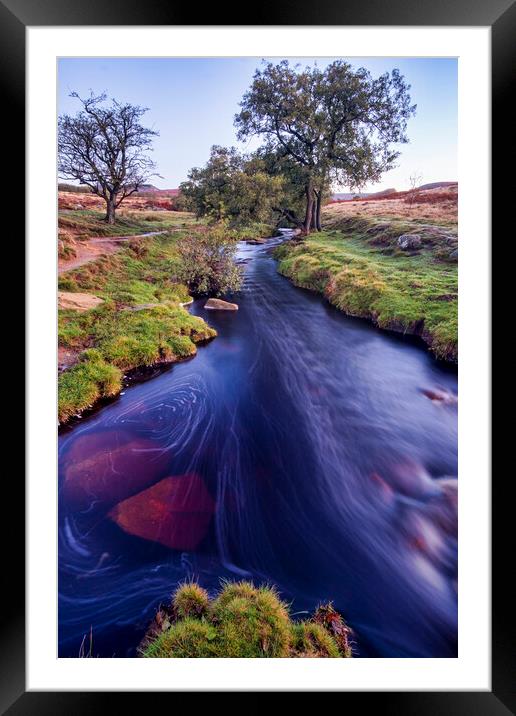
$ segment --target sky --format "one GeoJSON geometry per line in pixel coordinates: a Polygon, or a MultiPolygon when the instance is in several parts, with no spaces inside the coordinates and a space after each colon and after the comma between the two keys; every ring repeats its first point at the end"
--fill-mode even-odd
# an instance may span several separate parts
{"type": "MultiPolygon", "coordinates": [[[[153,159],[162,178],[155,177],[149,182],[160,188],[175,188],[186,179],[190,168],[204,165],[208,161],[211,145],[236,146],[242,151],[251,151],[259,145],[258,139],[243,144],[237,141],[233,118],[239,110],[239,102],[252,81],[254,70],[262,64],[262,58],[60,58],[58,68],[58,113],[75,114],[80,108],[78,100],[70,97],[70,92],[77,91],[81,97],[106,92],[111,98],[150,108],[141,122],[159,132],[154,141],[153,159]]],[[[395,168],[385,173],[379,183],[366,185],[362,191],[377,191],[392,187],[401,190],[409,188],[411,174],[421,175],[421,183],[457,180],[457,60],[452,58],[357,58],[341,57],[356,68],[365,67],[375,76],[397,67],[411,86],[411,99],[417,106],[416,115],[409,120],[407,133],[410,143],[397,146],[401,153],[395,168]]],[[[322,69],[336,58],[304,58],[288,58],[291,64],[299,63],[303,66],[316,64],[322,69]]],[[[349,187],[333,187],[337,191],[347,191],[349,187]]],[[[277,62],[283,57],[265,59],[277,62]]]]}

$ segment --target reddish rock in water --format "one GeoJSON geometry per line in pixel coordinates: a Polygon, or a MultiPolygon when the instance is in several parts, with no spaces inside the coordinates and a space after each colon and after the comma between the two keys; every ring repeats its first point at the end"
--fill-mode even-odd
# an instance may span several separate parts
{"type": "Polygon", "coordinates": [[[434,390],[430,389],[423,389],[422,392],[427,398],[434,402],[441,402],[447,404],[453,404],[457,402],[457,396],[453,395],[453,394],[443,390],[438,389],[434,390]]]}
{"type": "Polygon", "coordinates": [[[435,520],[446,533],[456,537],[458,524],[458,482],[456,478],[446,477],[436,479],[435,483],[440,492],[439,496],[432,500],[429,505],[429,509],[435,520]]]}
{"type": "Polygon", "coordinates": [[[378,492],[378,494],[384,502],[393,502],[393,490],[391,486],[385,481],[379,473],[373,472],[370,476],[373,483],[378,492]]]}
{"type": "Polygon", "coordinates": [[[207,533],[215,508],[215,504],[201,477],[195,473],[168,477],[140,493],[123,501],[114,507],[109,514],[110,518],[125,531],[133,535],[162,544],[172,549],[186,551],[194,551],[207,533]]]}
{"type": "Polygon", "coordinates": [[[136,439],[129,434],[122,431],[113,430],[100,434],[90,434],[81,436],[75,441],[63,460],[64,479],[62,494],[68,506],[77,509],[85,509],[97,503],[110,505],[138,492],[154,483],[165,473],[170,461],[170,453],[160,448],[152,441],[140,438],[136,439]]]}
{"type": "Polygon", "coordinates": [[[414,461],[408,459],[402,462],[392,465],[388,473],[388,483],[395,493],[420,499],[430,496],[436,492],[436,488],[434,482],[424,466],[414,461]]]}

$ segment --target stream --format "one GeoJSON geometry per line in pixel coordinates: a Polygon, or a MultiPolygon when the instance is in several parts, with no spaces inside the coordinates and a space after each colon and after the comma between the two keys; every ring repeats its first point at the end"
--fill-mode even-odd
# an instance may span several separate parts
{"type": "Polygon", "coordinates": [[[456,657],[457,653],[457,370],[436,361],[419,340],[379,330],[366,321],[347,317],[317,295],[296,287],[278,273],[270,249],[280,238],[263,245],[239,244],[238,260],[246,263],[243,289],[230,299],[240,304],[237,312],[203,310],[204,300],[197,300],[188,308],[217,328],[218,338],[199,348],[197,356],[129,388],[114,401],[62,431],[59,440],[59,657],[76,657],[89,649],[94,656],[132,657],[158,604],[167,602],[177,583],[194,577],[211,592],[216,590],[222,578],[274,583],[296,617],[303,618],[321,602],[331,600],[353,629],[357,657],[456,657]]]}

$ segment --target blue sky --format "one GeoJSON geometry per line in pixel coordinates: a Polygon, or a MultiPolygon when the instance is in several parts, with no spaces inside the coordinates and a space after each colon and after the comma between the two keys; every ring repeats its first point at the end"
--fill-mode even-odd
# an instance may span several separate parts
{"type": "MultiPolygon", "coordinates": [[[[154,159],[163,178],[151,180],[159,188],[175,188],[185,179],[190,168],[203,165],[207,161],[211,145],[236,146],[243,150],[251,150],[258,145],[255,141],[244,145],[237,142],[233,121],[241,97],[251,83],[254,71],[261,63],[261,58],[61,58],[58,67],[58,97],[59,113],[76,114],[79,102],[67,95],[75,89],[81,96],[89,95],[90,88],[96,94],[106,91],[111,98],[149,107],[149,112],[144,116],[145,124],[160,132],[154,143],[154,159]]],[[[410,175],[416,173],[422,176],[422,183],[457,180],[457,60],[442,58],[343,58],[356,67],[365,66],[374,76],[398,67],[411,86],[412,102],[418,104],[416,116],[409,121],[408,132],[410,143],[399,147],[402,153],[398,160],[398,167],[384,174],[380,183],[365,187],[364,191],[375,191],[390,187],[400,190],[408,188],[410,175]]],[[[288,58],[294,63],[324,67],[336,58],[306,58],[288,58]]],[[[335,187],[343,192],[348,187],[335,187]]]]}

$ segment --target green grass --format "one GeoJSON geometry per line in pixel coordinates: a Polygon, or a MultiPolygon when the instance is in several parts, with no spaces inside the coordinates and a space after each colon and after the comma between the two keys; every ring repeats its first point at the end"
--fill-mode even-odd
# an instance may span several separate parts
{"type": "Polygon", "coordinates": [[[368,318],[383,328],[421,335],[438,358],[456,361],[458,352],[457,325],[458,304],[457,263],[449,255],[456,247],[456,236],[452,230],[428,225],[411,225],[410,232],[421,234],[423,245],[419,251],[408,254],[397,247],[396,238],[408,229],[404,224],[379,220],[349,219],[344,222],[344,230],[328,230],[308,237],[303,241],[284,244],[276,249],[275,254],[279,261],[278,270],[299,286],[323,293],[332,304],[349,315],[368,318]]]}
{"type": "Polygon", "coordinates": [[[179,263],[176,245],[182,234],[178,232],[128,242],[119,252],[98,259],[59,276],[59,289],[65,291],[90,293],[104,299],[104,304],[84,312],[69,310],[59,310],[58,333],[59,346],[81,353],[81,362],[59,375],[59,421],[63,423],[101,398],[117,394],[121,390],[122,372],[138,367],[177,361],[196,354],[196,344],[215,336],[216,332],[200,318],[189,314],[180,304],[190,299],[187,288],[176,281],[175,276],[179,263]],[[93,360],[89,351],[94,348],[93,360]]]}
{"type": "MultiPolygon", "coordinates": [[[[323,624],[316,622],[318,611],[313,620],[297,623],[290,618],[288,607],[278,596],[275,590],[268,586],[256,587],[249,582],[225,583],[215,599],[209,600],[206,592],[194,583],[182,584],[174,594],[170,611],[160,609],[140,648],[141,656],[148,658],[271,658],[286,657],[351,657],[351,650],[346,642],[344,651],[339,649],[338,641],[323,624]]],[[[336,611],[332,611],[340,625],[344,627],[344,623],[336,611]]]]}
{"type": "Polygon", "coordinates": [[[130,236],[149,232],[188,227],[196,223],[193,216],[185,212],[153,211],[127,211],[123,213],[118,212],[115,225],[108,225],[103,218],[104,214],[96,210],[86,209],[82,210],[63,210],[59,212],[58,224],[60,229],[71,230],[79,240],[91,237],[130,236]]]}
{"type": "Polygon", "coordinates": [[[59,382],[58,412],[60,422],[64,422],[73,415],[91,406],[102,398],[115,395],[120,391],[122,382],[122,373],[118,368],[106,362],[98,351],[90,349],[83,353],[80,361],[69,370],[60,375],[59,382]]]}

